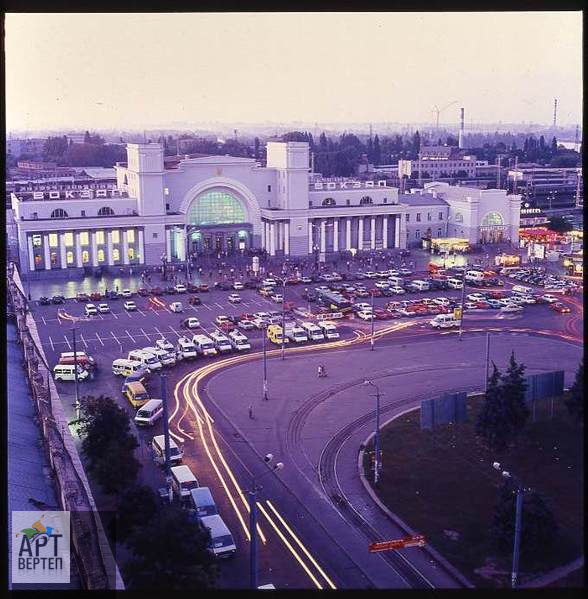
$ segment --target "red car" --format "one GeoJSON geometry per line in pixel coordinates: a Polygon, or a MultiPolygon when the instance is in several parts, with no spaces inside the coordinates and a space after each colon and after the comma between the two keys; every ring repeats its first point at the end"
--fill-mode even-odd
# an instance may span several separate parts
{"type": "Polygon", "coordinates": [[[201,299],[197,296],[194,295],[189,298],[188,303],[191,305],[201,305],[201,299]]]}
{"type": "Polygon", "coordinates": [[[490,308],[490,304],[489,304],[485,301],[479,301],[477,302],[476,303],[476,308],[479,309],[488,309],[490,308]]]}
{"type": "Polygon", "coordinates": [[[155,296],[159,296],[163,295],[164,292],[162,288],[160,287],[153,287],[151,290],[151,295],[155,296]]]}
{"type": "Polygon", "coordinates": [[[234,323],[227,321],[225,321],[219,325],[219,328],[225,332],[229,332],[234,331],[236,327],[234,323]]]}
{"type": "Polygon", "coordinates": [[[89,301],[90,297],[88,294],[84,293],[78,293],[76,297],[76,301],[79,302],[85,302],[89,301]]]}
{"type": "Polygon", "coordinates": [[[94,292],[90,294],[90,299],[93,300],[98,300],[102,299],[102,294],[99,292],[94,292]]]}
{"type": "Polygon", "coordinates": [[[140,287],[137,291],[138,295],[142,297],[145,297],[149,295],[149,291],[148,289],[144,287],[140,287]]]}
{"type": "Polygon", "coordinates": [[[490,290],[486,292],[486,295],[491,299],[503,299],[505,296],[505,292],[498,290],[490,290]]]}
{"type": "Polygon", "coordinates": [[[206,284],[200,284],[198,287],[198,291],[203,292],[209,292],[209,286],[206,284]]]}
{"type": "Polygon", "coordinates": [[[199,290],[199,285],[196,285],[192,283],[188,283],[186,287],[187,288],[187,292],[192,293],[197,293],[199,290]]]}
{"type": "Polygon", "coordinates": [[[557,302],[549,305],[550,309],[562,314],[565,313],[570,313],[571,309],[567,306],[561,302],[557,302]]]}
{"type": "Polygon", "coordinates": [[[381,297],[382,295],[382,294],[381,290],[377,288],[374,288],[369,291],[369,295],[373,295],[375,297],[381,297]]]}
{"type": "Polygon", "coordinates": [[[384,310],[380,309],[375,309],[374,312],[375,318],[378,320],[386,320],[390,318],[390,313],[384,310]]]}

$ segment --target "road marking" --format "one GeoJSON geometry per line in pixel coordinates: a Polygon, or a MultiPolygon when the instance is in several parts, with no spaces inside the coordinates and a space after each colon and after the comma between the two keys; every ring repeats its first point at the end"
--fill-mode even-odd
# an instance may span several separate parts
{"type": "Polygon", "coordinates": [[[165,338],[165,337],[161,331],[156,327],[154,327],[157,332],[160,336],[161,338],[165,338]]]}
{"type": "Polygon", "coordinates": [[[48,336],[52,351],[55,351],[55,348],[53,342],[51,338],[51,336],[48,336]]]}
{"type": "Polygon", "coordinates": [[[182,335],[175,330],[170,324],[169,326],[170,330],[178,336],[178,338],[182,337],[184,335],[182,335]]]}
{"type": "Polygon", "coordinates": [[[118,317],[116,313],[112,312],[111,311],[112,316],[116,319],[118,319],[118,317]]]}
{"type": "Polygon", "coordinates": [[[88,347],[88,344],[87,343],[83,337],[83,336],[80,332],[80,338],[81,340],[84,344],[87,350],[88,347]]]}
{"type": "Polygon", "coordinates": [[[137,311],[142,315],[145,316],[147,315],[138,308],[137,307],[137,311]]]}
{"type": "Polygon", "coordinates": [[[46,327],[47,323],[44,318],[45,317],[41,316],[43,322],[46,327]]]}
{"type": "Polygon", "coordinates": [[[70,348],[71,350],[71,346],[68,339],[66,335],[64,335],[65,342],[67,345],[69,350],[70,348]]]}
{"type": "Polygon", "coordinates": [[[223,306],[217,302],[215,302],[215,305],[222,309],[223,309],[223,306]]]}
{"type": "Polygon", "coordinates": [[[204,307],[211,311],[212,311],[212,308],[206,304],[202,304],[204,307]]]}
{"type": "Polygon", "coordinates": [[[125,311],[125,312],[129,318],[132,318],[130,311],[125,311]]]}
{"type": "Polygon", "coordinates": [[[118,343],[122,352],[122,344],[118,338],[113,334],[115,333],[111,331],[111,334],[114,339],[116,343],[118,343]]]}
{"type": "Polygon", "coordinates": [[[130,338],[133,343],[135,343],[135,340],[134,339],[126,329],[125,332],[129,338],[130,338]]]}
{"type": "Polygon", "coordinates": [[[102,346],[106,345],[104,343],[99,336],[97,332],[96,331],[96,336],[98,340],[102,345],[102,346]]]}
{"type": "Polygon", "coordinates": [[[141,331],[144,336],[149,340],[149,334],[148,336],[142,328],[140,328],[141,331]]]}

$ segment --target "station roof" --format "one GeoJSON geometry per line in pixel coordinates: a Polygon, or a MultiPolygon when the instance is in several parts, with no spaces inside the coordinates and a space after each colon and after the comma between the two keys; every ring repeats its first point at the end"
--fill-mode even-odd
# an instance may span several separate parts
{"type": "Polygon", "coordinates": [[[405,204],[411,206],[428,206],[432,205],[447,206],[448,204],[445,200],[435,197],[431,194],[420,194],[399,194],[399,203],[405,204]]]}

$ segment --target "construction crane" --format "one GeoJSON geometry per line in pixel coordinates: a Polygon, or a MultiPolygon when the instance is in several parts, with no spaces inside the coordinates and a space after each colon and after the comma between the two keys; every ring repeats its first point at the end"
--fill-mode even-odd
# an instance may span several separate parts
{"type": "Polygon", "coordinates": [[[440,108],[436,105],[435,104],[432,110],[432,113],[436,114],[436,120],[435,118],[436,126],[436,131],[440,130],[439,129],[439,121],[440,113],[442,112],[453,105],[458,103],[458,101],[454,101],[441,108],[440,108]]]}

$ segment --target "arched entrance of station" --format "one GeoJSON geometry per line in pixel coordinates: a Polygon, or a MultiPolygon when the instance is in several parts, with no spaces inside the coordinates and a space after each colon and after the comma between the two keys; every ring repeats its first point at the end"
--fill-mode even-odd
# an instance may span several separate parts
{"type": "Polygon", "coordinates": [[[235,193],[222,189],[213,189],[206,191],[195,198],[188,209],[186,221],[187,225],[188,248],[189,254],[195,256],[224,254],[229,255],[244,251],[252,247],[253,229],[248,217],[246,205],[235,193]]]}

